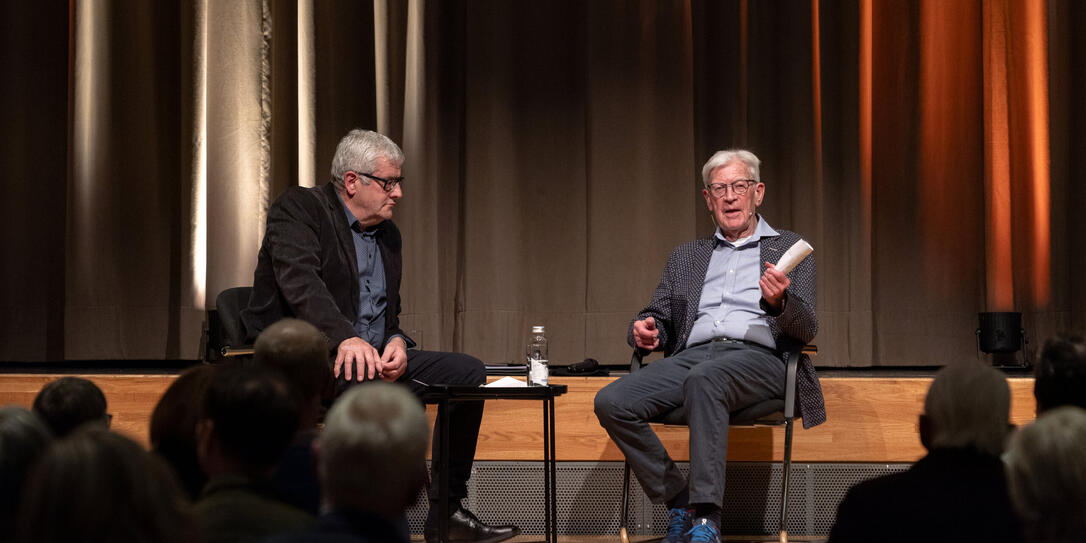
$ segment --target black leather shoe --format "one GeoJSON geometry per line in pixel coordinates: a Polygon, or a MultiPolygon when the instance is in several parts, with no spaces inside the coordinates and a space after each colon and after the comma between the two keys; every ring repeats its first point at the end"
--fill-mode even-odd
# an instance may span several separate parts
{"type": "MultiPolygon", "coordinates": [[[[514,525],[491,526],[482,522],[472,513],[466,509],[460,508],[449,517],[448,542],[453,543],[496,543],[510,538],[520,534],[520,529],[514,525]]],[[[426,543],[439,543],[437,522],[427,523],[423,531],[426,543]]]]}

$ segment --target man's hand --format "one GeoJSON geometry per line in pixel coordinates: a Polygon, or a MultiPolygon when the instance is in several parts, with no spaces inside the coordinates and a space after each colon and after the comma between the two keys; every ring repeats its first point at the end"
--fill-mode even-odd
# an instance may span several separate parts
{"type": "Polygon", "coordinates": [[[657,330],[655,321],[653,317],[647,317],[646,319],[635,321],[633,325],[633,333],[637,347],[651,351],[656,349],[659,344],[659,330],[657,330]]]}
{"type": "Polygon", "coordinates": [[[766,262],[766,271],[759,280],[759,284],[763,297],[772,308],[778,311],[782,309],[782,305],[786,290],[790,285],[790,279],[783,273],[776,269],[772,263],[766,262]]]}
{"type": "Polygon", "coordinates": [[[381,360],[376,349],[364,340],[358,337],[352,337],[341,342],[338,347],[334,367],[334,376],[338,378],[342,371],[346,380],[350,381],[353,373],[358,381],[363,381],[364,375],[371,380],[382,370],[379,365],[381,360]],[[357,370],[352,372],[352,368],[357,370]]]}
{"type": "Polygon", "coordinates": [[[391,382],[395,381],[405,372],[407,365],[406,341],[400,336],[392,338],[386,346],[381,359],[380,377],[384,380],[391,382]]]}

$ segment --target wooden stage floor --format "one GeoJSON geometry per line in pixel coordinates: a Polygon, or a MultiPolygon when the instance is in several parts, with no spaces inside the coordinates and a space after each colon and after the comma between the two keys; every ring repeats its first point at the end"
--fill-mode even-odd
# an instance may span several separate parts
{"type": "MultiPolygon", "coordinates": [[[[931,376],[881,375],[878,371],[866,371],[860,376],[839,376],[841,372],[821,377],[829,421],[811,430],[796,429],[793,453],[794,462],[863,462],[888,463],[913,462],[924,454],[917,432],[917,420],[931,376]]],[[[618,377],[552,377],[552,382],[569,385],[569,394],[556,399],[557,457],[559,461],[622,461],[622,456],[599,425],[592,410],[595,392],[618,377]]],[[[513,401],[491,401],[486,404],[476,459],[481,460],[542,460],[541,410],[539,402],[513,401]]],[[[148,445],[148,423],[153,407],[177,374],[77,374],[96,382],[105,391],[114,429],[148,445]]],[[[781,457],[783,449],[783,428],[736,428],[729,433],[729,459],[737,461],[770,461],[781,457]]],[[[36,373],[1,373],[0,378],[0,405],[16,404],[29,407],[41,386],[62,374],[36,373]]],[[[1033,379],[1029,377],[1009,377],[1012,397],[1012,423],[1023,426],[1034,419],[1033,379]]],[[[659,435],[676,460],[688,460],[686,431],[682,428],[659,428],[659,435]]]]}

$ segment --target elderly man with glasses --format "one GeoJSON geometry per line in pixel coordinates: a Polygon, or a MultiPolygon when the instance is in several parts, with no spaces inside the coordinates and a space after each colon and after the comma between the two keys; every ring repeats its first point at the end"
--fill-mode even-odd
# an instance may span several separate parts
{"type": "MultiPolygon", "coordinates": [[[[759,159],[747,150],[728,150],[715,153],[702,169],[704,199],[717,227],[715,235],[681,245],[672,252],[650,303],[633,319],[628,334],[630,345],[645,351],[663,350],[666,357],[607,385],[595,397],[595,411],[601,424],[622,451],[650,500],[669,505],[669,524],[663,543],[719,542],[721,510],[724,492],[729,413],[765,400],[783,398],[787,354],[809,342],[817,332],[815,309],[815,267],[812,257],[805,258],[787,275],[774,266],[799,237],[796,233],[774,228],[756,211],[765,194],[765,184],[760,181],[759,159]],[[686,409],[689,426],[690,478],[684,477],[646,421],[678,408],[686,409]]],[[[800,410],[806,428],[825,421],[824,403],[813,367],[805,357],[798,378],[800,410]]]]}
{"type": "MultiPolygon", "coordinates": [[[[399,326],[401,267],[401,235],[391,217],[403,194],[403,151],[387,137],[374,131],[352,130],[339,142],[332,162],[330,183],[315,188],[291,187],[268,209],[266,232],[259,254],[251,298],[241,317],[251,340],[270,325],[285,317],[295,317],[312,323],[327,339],[338,392],[351,384],[379,380],[403,383],[418,395],[427,383],[478,385],[485,381],[485,367],[478,359],[464,354],[419,350],[399,326]]],[[[488,526],[460,506],[471,470],[483,409],[483,402],[458,402],[450,406],[449,509],[451,513],[449,535],[451,541],[493,543],[519,534],[515,526],[488,526]]],[[[430,543],[437,540],[437,484],[441,475],[432,471],[430,514],[426,522],[425,539],[430,543]]],[[[434,470],[439,466],[440,449],[436,439],[432,454],[434,470]]],[[[359,466],[359,470],[381,470],[382,466],[359,466]]]]}

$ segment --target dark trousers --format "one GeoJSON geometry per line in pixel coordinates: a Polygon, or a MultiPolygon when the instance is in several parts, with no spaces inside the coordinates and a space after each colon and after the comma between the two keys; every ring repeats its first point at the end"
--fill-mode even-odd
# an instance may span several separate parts
{"type": "MultiPolygon", "coordinates": [[[[477,385],[485,383],[485,365],[477,358],[461,353],[414,350],[407,350],[408,361],[405,373],[396,381],[406,386],[418,396],[424,391],[424,384],[477,385]]],[[[466,497],[467,485],[473,463],[483,410],[484,401],[472,402],[455,402],[449,404],[449,437],[450,441],[449,476],[449,493],[451,504],[450,510],[454,510],[458,500],[466,497]]],[[[429,492],[431,503],[436,504],[438,495],[440,444],[435,435],[432,442],[431,481],[429,492]]],[[[337,383],[337,389],[342,390],[347,384],[341,376],[337,383]]]]}
{"type": "Polygon", "coordinates": [[[724,491],[729,413],[764,400],[784,397],[785,364],[768,349],[735,343],[711,342],[679,352],[673,356],[649,363],[639,371],[620,378],[599,391],[595,399],[595,411],[600,423],[623,453],[649,498],[657,504],[669,500],[688,487],[690,503],[722,504],[724,491]],[[689,425],[690,471],[689,482],[684,478],[647,421],[679,407],[686,408],[689,425]]]}

